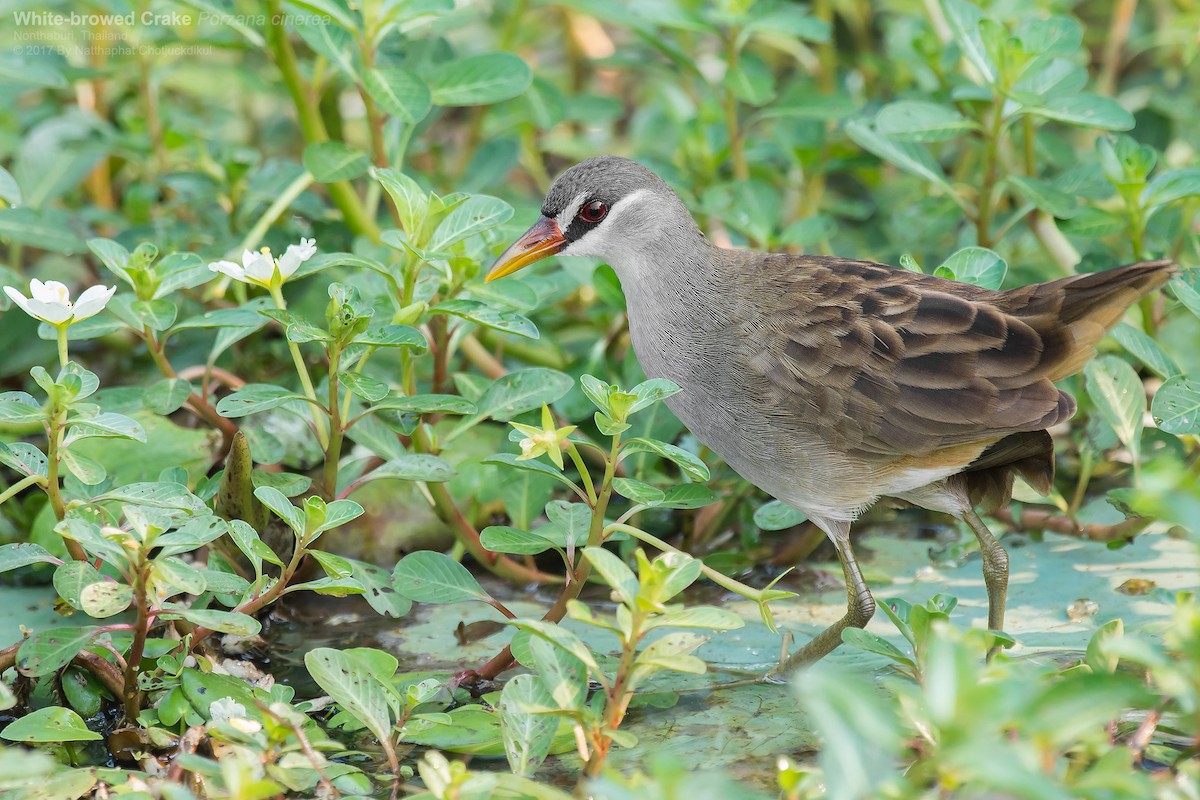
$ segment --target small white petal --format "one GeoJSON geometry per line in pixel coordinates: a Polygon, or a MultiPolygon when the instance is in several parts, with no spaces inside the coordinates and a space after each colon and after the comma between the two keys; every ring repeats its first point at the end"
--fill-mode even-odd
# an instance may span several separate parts
{"type": "Polygon", "coordinates": [[[220,261],[216,262],[211,262],[208,266],[210,270],[221,273],[240,281],[245,280],[245,271],[242,266],[229,261],[220,261]]]}
{"type": "Polygon", "coordinates": [[[243,255],[243,263],[246,276],[243,280],[267,286],[275,274],[276,267],[274,259],[263,253],[253,253],[247,250],[243,255]]]}
{"type": "Polygon", "coordinates": [[[302,239],[299,245],[290,245],[284,255],[279,260],[279,268],[281,276],[286,279],[296,272],[300,264],[312,257],[316,252],[315,239],[302,239]]]}
{"type": "Polygon", "coordinates": [[[116,290],[115,286],[110,288],[102,285],[98,285],[89,288],[82,293],[75,303],[73,317],[74,321],[79,321],[90,317],[96,314],[106,306],[116,290]]]}
{"type": "Polygon", "coordinates": [[[54,325],[59,325],[71,319],[72,315],[72,310],[69,305],[55,302],[45,302],[32,297],[28,302],[27,312],[36,318],[54,325]]]}
{"type": "Polygon", "coordinates": [[[69,305],[70,301],[70,291],[66,285],[57,281],[48,281],[44,283],[35,279],[29,284],[32,298],[42,302],[69,305]]]}
{"type": "Polygon", "coordinates": [[[28,299],[16,289],[11,286],[4,286],[4,291],[9,298],[20,308],[27,314],[33,315],[29,308],[28,299]]]}

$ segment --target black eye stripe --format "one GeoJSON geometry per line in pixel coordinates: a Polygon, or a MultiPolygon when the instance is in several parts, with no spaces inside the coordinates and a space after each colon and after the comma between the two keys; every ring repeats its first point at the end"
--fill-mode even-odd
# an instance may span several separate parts
{"type": "Polygon", "coordinates": [[[593,197],[582,203],[564,232],[564,238],[569,242],[574,242],[604,221],[611,210],[611,205],[604,199],[593,197]]]}

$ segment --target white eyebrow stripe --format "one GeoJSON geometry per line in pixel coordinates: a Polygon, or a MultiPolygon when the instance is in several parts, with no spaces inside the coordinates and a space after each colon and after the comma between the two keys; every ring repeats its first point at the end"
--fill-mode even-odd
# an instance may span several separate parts
{"type": "Polygon", "coordinates": [[[560,231],[565,232],[587,198],[587,193],[578,193],[563,209],[556,218],[560,231]]]}

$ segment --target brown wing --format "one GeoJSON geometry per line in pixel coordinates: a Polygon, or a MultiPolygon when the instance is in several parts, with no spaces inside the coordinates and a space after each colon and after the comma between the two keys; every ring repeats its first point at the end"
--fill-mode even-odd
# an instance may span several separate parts
{"type": "Polygon", "coordinates": [[[777,272],[764,314],[765,328],[755,339],[751,367],[772,386],[771,402],[798,415],[828,421],[822,432],[834,448],[865,458],[891,461],[898,456],[918,456],[956,445],[996,441],[1011,434],[1042,430],[1072,416],[1075,402],[1052,382],[1080,370],[1093,353],[1095,344],[1131,303],[1172,276],[1170,262],[1151,262],[999,292],[866,262],[816,257],[782,256],[766,260],[765,267],[777,272]]]}

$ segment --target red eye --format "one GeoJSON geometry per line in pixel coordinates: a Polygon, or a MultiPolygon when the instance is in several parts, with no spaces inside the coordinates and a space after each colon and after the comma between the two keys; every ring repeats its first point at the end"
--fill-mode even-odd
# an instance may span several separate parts
{"type": "Polygon", "coordinates": [[[578,213],[578,217],[583,220],[590,223],[596,223],[602,220],[606,216],[608,209],[605,203],[599,200],[593,200],[583,206],[578,213]]]}

